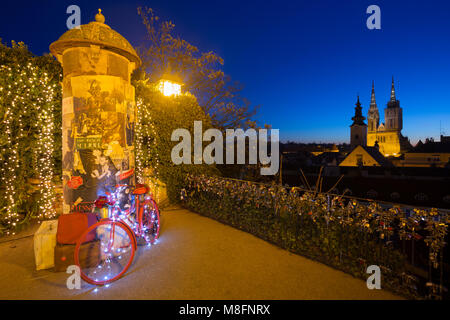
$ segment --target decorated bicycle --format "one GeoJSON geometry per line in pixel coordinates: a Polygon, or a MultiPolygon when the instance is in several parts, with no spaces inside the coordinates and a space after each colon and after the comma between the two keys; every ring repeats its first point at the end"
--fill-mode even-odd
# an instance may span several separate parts
{"type": "Polygon", "coordinates": [[[99,221],[85,230],[78,240],[75,249],[74,263],[79,266],[82,279],[89,283],[96,285],[104,285],[119,279],[129,268],[133,260],[138,245],[153,245],[159,237],[160,223],[160,216],[158,207],[147,185],[138,185],[134,187],[124,184],[118,184],[113,192],[107,192],[106,196],[99,197],[95,202],[94,210],[97,214],[99,221]]]}

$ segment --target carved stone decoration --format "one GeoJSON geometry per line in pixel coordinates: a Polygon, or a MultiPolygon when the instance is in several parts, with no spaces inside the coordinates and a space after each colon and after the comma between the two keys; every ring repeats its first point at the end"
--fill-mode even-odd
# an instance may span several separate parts
{"type": "Polygon", "coordinates": [[[112,191],[116,184],[125,182],[120,180],[134,169],[134,122],[136,117],[134,88],[130,83],[131,72],[139,66],[141,62],[135,51],[128,41],[104,23],[104,17],[99,12],[95,21],[66,32],[55,42],[50,45],[51,52],[63,66],[64,78],[62,83],[63,89],[63,119],[62,123],[63,145],[63,181],[64,199],[63,212],[68,213],[81,203],[92,203],[99,196],[112,191]]]}

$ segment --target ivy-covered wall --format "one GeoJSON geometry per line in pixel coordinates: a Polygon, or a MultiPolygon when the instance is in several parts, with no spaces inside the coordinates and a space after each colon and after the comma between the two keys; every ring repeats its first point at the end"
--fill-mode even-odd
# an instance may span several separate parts
{"type": "Polygon", "coordinates": [[[47,56],[37,57],[31,54],[23,43],[17,43],[13,42],[11,48],[0,43],[0,235],[13,233],[27,218],[36,217],[43,219],[53,218],[56,214],[54,186],[59,183],[61,156],[61,89],[59,83],[62,77],[60,65],[51,57],[47,56]]]}

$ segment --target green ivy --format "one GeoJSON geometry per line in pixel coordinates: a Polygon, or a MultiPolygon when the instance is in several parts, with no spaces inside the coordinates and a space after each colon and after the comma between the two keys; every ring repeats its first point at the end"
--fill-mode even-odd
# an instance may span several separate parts
{"type": "MultiPolygon", "coordinates": [[[[370,265],[378,265],[382,270],[382,286],[407,297],[420,298],[424,296],[418,289],[417,280],[406,272],[406,256],[395,247],[393,239],[399,234],[394,231],[402,227],[403,237],[410,239],[418,232],[418,223],[409,228],[403,224],[403,216],[398,208],[383,209],[377,202],[360,203],[352,199],[344,199],[340,196],[301,191],[298,187],[289,189],[276,184],[266,185],[231,179],[202,175],[187,175],[183,192],[185,207],[201,214],[250,233],[285,249],[318,261],[361,278],[367,279],[366,269],[370,265]]],[[[430,260],[434,268],[438,267],[437,257],[446,244],[444,240],[448,227],[448,218],[439,216],[436,209],[425,210],[415,210],[411,219],[417,222],[424,219],[427,226],[419,231],[429,234],[425,240],[430,250],[430,260]]]]}
{"type": "Polygon", "coordinates": [[[0,233],[7,233],[17,231],[32,217],[36,217],[42,214],[38,204],[42,202],[42,195],[39,191],[39,167],[42,171],[41,155],[46,152],[43,148],[42,143],[46,139],[39,139],[42,128],[39,121],[45,121],[44,113],[51,112],[53,120],[53,145],[54,151],[51,155],[51,165],[52,175],[55,183],[59,183],[61,156],[61,98],[60,81],[62,77],[62,71],[58,62],[49,55],[38,57],[33,55],[23,43],[17,43],[13,41],[11,47],[7,46],[0,42],[0,165],[2,169],[0,191],[0,233]],[[11,165],[15,168],[12,172],[11,165]]]}

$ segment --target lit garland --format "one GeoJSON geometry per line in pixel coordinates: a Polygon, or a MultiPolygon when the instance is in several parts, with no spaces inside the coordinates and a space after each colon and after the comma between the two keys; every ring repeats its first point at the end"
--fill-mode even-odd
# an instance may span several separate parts
{"type": "Polygon", "coordinates": [[[11,66],[0,66],[0,107],[2,119],[1,126],[5,140],[1,150],[0,164],[1,182],[3,189],[0,195],[4,203],[4,208],[1,208],[0,220],[7,228],[6,234],[14,234],[14,229],[22,218],[21,213],[31,214],[22,210],[21,205],[30,199],[23,196],[30,196],[27,192],[27,178],[32,177],[34,171],[39,179],[39,197],[38,202],[39,212],[36,216],[41,219],[52,218],[56,216],[54,187],[52,183],[54,172],[53,154],[54,150],[54,134],[55,128],[54,115],[55,101],[57,97],[59,88],[58,83],[50,78],[47,74],[30,62],[25,66],[18,64],[11,66]],[[26,154],[33,153],[32,161],[28,164],[26,154]]]}
{"type": "Polygon", "coordinates": [[[37,159],[36,168],[38,172],[40,181],[40,190],[41,196],[39,200],[39,218],[54,218],[56,215],[54,204],[55,204],[55,191],[52,182],[54,175],[54,165],[53,161],[54,143],[54,138],[53,133],[55,129],[54,120],[54,107],[53,103],[56,96],[56,91],[58,88],[56,82],[49,86],[49,79],[47,73],[44,73],[44,77],[39,80],[43,88],[43,96],[46,98],[38,98],[38,103],[36,107],[38,111],[38,119],[37,123],[39,128],[39,135],[35,152],[35,159],[37,159]]]}
{"type": "Polygon", "coordinates": [[[137,101],[137,108],[136,131],[136,138],[135,142],[136,158],[136,168],[135,172],[136,172],[137,183],[144,183],[143,173],[145,167],[144,164],[144,159],[143,161],[144,155],[144,128],[142,116],[143,116],[143,110],[142,112],[143,104],[142,99],[139,98],[137,101]]]}
{"type": "Polygon", "coordinates": [[[150,177],[146,176],[145,171],[148,165],[148,155],[145,153],[152,153],[154,158],[153,167],[151,168],[153,177],[158,177],[159,158],[156,153],[157,147],[156,149],[157,144],[156,137],[157,137],[156,130],[148,106],[144,104],[142,99],[138,97],[137,102],[136,138],[135,144],[136,152],[136,173],[137,183],[144,183],[148,184],[151,190],[156,190],[157,185],[156,181],[149,180],[150,177]],[[150,140],[151,146],[147,145],[150,140]]]}
{"type": "MultiPolygon", "coordinates": [[[[16,104],[21,100],[21,96],[17,95],[11,98],[14,87],[9,83],[6,88],[2,87],[7,83],[0,85],[1,99],[0,105],[5,109],[5,113],[3,122],[5,127],[6,143],[2,149],[2,155],[4,155],[3,163],[0,167],[1,173],[1,179],[2,183],[5,187],[5,191],[4,196],[6,204],[5,208],[6,212],[2,217],[7,223],[9,228],[14,227],[19,220],[19,216],[17,212],[16,195],[16,187],[15,182],[17,178],[16,176],[16,172],[19,167],[18,154],[18,145],[17,140],[23,137],[23,131],[21,118],[22,112],[18,114],[18,130],[14,130],[15,125],[14,112],[16,108],[16,104]],[[10,100],[8,104],[5,100],[10,100]],[[18,135],[14,132],[17,131],[18,135]]],[[[1,66],[1,72],[5,74],[7,79],[12,82],[16,75],[15,69],[14,71],[9,67],[1,66]]],[[[16,80],[13,84],[17,85],[16,80]]],[[[21,83],[22,79],[19,80],[21,83]]]]}

